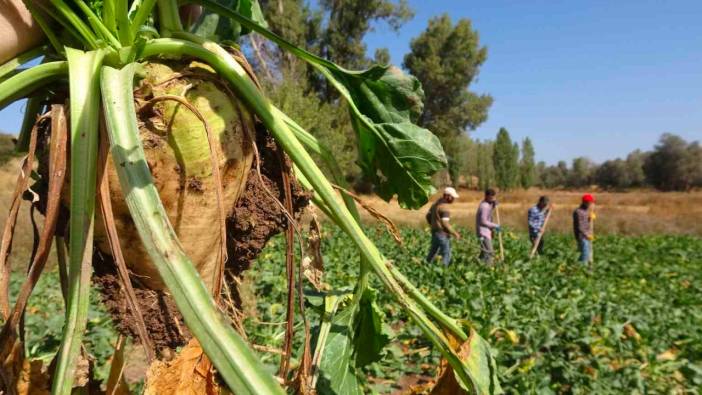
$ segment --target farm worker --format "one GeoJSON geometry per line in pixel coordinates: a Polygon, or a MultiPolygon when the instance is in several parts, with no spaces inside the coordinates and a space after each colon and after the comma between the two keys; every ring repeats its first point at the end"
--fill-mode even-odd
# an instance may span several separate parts
{"type": "Polygon", "coordinates": [[[583,195],[581,204],[573,213],[573,223],[574,235],[578,244],[578,248],[580,253],[579,260],[581,263],[586,264],[590,259],[592,244],[592,240],[594,239],[592,223],[594,219],[594,214],[591,210],[595,200],[594,196],[590,194],[583,195]]]}
{"type": "Polygon", "coordinates": [[[493,218],[492,214],[494,209],[497,205],[496,196],[496,192],[492,189],[486,189],[484,199],[479,205],[476,214],[476,231],[481,251],[480,254],[480,260],[491,266],[493,260],[494,252],[492,241],[493,237],[493,232],[500,232],[501,228],[497,223],[493,222],[493,218]]]}
{"type": "Polygon", "coordinates": [[[431,263],[435,258],[438,252],[441,256],[443,265],[448,266],[451,260],[451,248],[450,237],[452,236],[457,239],[461,238],[460,234],[451,227],[450,220],[450,214],[447,208],[448,205],[453,203],[459,196],[455,189],[451,187],[444,188],[443,196],[437,200],[431,207],[426,216],[426,220],[430,224],[432,237],[430,249],[426,259],[426,263],[431,263]]]}
{"type": "MultiPolygon", "coordinates": [[[[533,248],[544,226],[547,212],[550,210],[549,205],[550,199],[546,196],[541,196],[536,205],[532,207],[528,210],[527,217],[529,235],[533,248]]],[[[541,235],[537,249],[539,254],[543,254],[544,240],[543,234],[541,235]]]]}

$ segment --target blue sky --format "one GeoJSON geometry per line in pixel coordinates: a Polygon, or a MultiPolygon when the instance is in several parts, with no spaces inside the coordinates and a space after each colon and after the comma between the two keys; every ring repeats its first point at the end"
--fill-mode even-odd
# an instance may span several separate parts
{"type": "MultiPolygon", "coordinates": [[[[600,1],[511,1],[489,0],[482,1],[408,0],[417,15],[398,32],[394,32],[380,25],[366,39],[371,55],[376,47],[388,47],[394,64],[401,64],[411,39],[423,31],[431,17],[448,12],[453,19],[470,18],[488,49],[488,58],[472,90],[491,94],[495,100],[486,123],[470,134],[473,138],[493,138],[501,125],[507,128],[515,140],[530,136],[536,147],[537,159],[552,163],[582,155],[599,162],[625,154],[637,148],[650,149],[663,132],[673,132],[689,140],[702,140],[702,0],[659,1],[634,0],[600,1]]],[[[0,112],[0,130],[16,133],[21,122],[22,104],[15,104],[0,112]]]]}
{"type": "Polygon", "coordinates": [[[508,1],[492,0],[486,1],[408,0],[417,15],[396,33],[380,25],[366,40],[371,54],[378,47],[388,47],[394,64],[400,64],[409,49],[409,41],[423,31],[431,17],[447,12],[455,20],[468,17],[480,34],[481,42],[488,47],[488,57],[472,90],[491,94],[495,101],[489,113],[489,120],[470,135],[479,139],[493,138],[501,126],[506,127],[515,140],[530,136],[535,143],[537,159],[550,163],[583,155],[597,161],[624,155],[637,148],[651,149],[663,132],[672,132],[691,140],[702,140],[702,1],[508,1]]]}

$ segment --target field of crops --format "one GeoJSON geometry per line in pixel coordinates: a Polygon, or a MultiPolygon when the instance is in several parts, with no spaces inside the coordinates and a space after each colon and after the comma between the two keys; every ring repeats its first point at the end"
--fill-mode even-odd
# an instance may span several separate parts
{"type": "MultiPolygon", "coordinates": [[[[495,269],[485,268],[476,261],[477,245],[472,238],[457,242],[453,266],[427,265],[421,261],[428,243],[427,235],[421,230],[407,228],[402,230],[404,245],[400,247],[380,228],[369,231],[383,251],[429,298],[450,315],[468,320],[495,349],[502,387],[508,393],[599,393],[698,393],[702,383],[702,242],[699,238],[654,236],[632,237],[607,236],[596,241],[595,266],[591,272],[577,265],[573,241],[567,236],[554,236],[548,240],[546,256],[533,261],[526,260],[528,246],[524,235],[506,235],[507,261],[495,269]]],[[[247,318],[245,323],[250,342],[268,347],[259,353],[273,372],[277,368],[278,356],[274,351],[282,346],[285,315],[284,239],[273,240],[243,283],[247,318]]],[[[386,323],[392,326],[394,338],[383,359],[361,373],[370,391],[389,393],[432,379],[440,358],[398,307],[382,290],[379,294],[379,304],[387,314],[386,323]]],[[[31,356],[48,356],[58,345],[62,321],[60,290],[49,282],[43,280],[32,300],[27,321],[31,356]]],[[[335,291],[350,287],[356,277],[358,262],[357,254],[343,235],[326,227],[323,248],[327,281],[335,291]]],[[[89,324],[89,346],[100,366],[112,352],[106,340],[114,335],[104,313],[93,308],[89,324]]]]}
{"type": "MultiPolygon", "coordinates": [[[[424,255],[429,240],[422,230],[403,228],[404,247],[399,247],[381,230],[371,232],[381,249],[437,305],[452,316],[469,320],[498,351],[498,365],[503,388],[509,393],[685,393],[696,393],[702,382],[702,240],[689,237],[604,237],[596,241],[596,265],[591,273],[576,264],[574,243],[568,235],[548,239],[547,252],[543,258],[527,262],[528,243],[524,235],[508,235],[504,245],[508,252],[506,263],[493,270],[477,264],[477,243],[471,238],[458,242],[453,266],[426,265],[418,258],[424,255]]],[[[384,359],[364,372],[372,388],[381,393],[393,392],[395,383],[412,383],[422,376],[434,376],[439,357],[412,324],[396,325],[407,320],[406,315],[381,291],[380,302],[388,314],[386,322],[393,324],[396,338],[384,359]]],[[[259,266],[251,276],[257,298],[258,320],[266,322],[284,321],[284,272],[281,240],[277,240],[258,262],[259,266]]],[[[342,234],[329,230],[323,247],[326,275],[337,289],[353,282],[359,260],[342,234]]],[[[253,341],[263,344],[281,343],[280,328],[249,323],[253,341]]]]}

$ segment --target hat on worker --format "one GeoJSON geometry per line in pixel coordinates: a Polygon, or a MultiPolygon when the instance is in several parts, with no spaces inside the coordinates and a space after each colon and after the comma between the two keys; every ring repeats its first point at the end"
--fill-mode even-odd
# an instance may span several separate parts
{"type": "Polygon", "coordinates": [[[452,187],[446,187],[444,190],[444,195],[448,195],[453,197],[454,198],[458,198],[459,196],[456,190],[452,187]]]}
{"type": "Polygon", "coordinates": [[[585,203],[594,203],[595,201],[595,199],[593,195],[591,194],[584,194],[582,197],[582,202],[585,203]]]}

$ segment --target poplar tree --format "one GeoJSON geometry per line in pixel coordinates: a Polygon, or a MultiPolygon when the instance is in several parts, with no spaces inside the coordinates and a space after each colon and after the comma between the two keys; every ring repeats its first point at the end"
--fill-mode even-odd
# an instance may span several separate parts
{"type": "Polygon", "coordinates": [[[522,157],[520,163],[521,186],[526,189],[532,187],[535,183],[536,179],[535,156],[534,148],[530,138],[526,137],[522,143],[522,157]]]}

